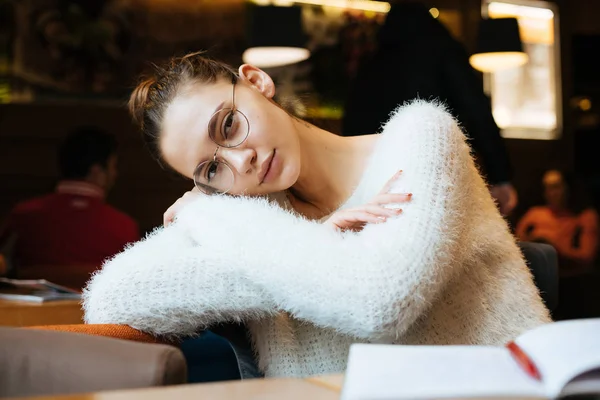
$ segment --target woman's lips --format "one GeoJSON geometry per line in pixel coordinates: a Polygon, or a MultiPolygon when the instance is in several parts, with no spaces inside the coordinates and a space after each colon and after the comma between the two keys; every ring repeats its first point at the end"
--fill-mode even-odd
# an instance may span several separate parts
{"type": "Polygon", "coordinates": [[[281,164],[280,159],[277,154],[276,150],[274,150],[271,157],[267,160],[268,162],[266,169],[262,178],[261,183],[268,183],[274,180],[278,176],[280,169],[281,164]]]}
{"type": "Polygon", "coordinates": [[[266,160],[262,163],[261,168],[259,172],[259,181],[261,185],[264,181],[271,167],[272,162],[275,155],[275,151],[273,151],[266,160]]]}

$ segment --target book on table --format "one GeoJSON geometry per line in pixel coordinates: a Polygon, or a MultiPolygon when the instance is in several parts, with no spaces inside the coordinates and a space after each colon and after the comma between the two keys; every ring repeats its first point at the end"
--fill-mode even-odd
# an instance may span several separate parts
{"type": "Polygon", "coordinates": [[[81,293],[76,290],[52,283],[43,279],[39,280],[20,280],[16,279],[0,278],[0,299],[41,303],[50,301],[65,300],[77,300],[81,299],[81,293]]]}
{"type": "Polygon", "coordinates": [[[559,398],[600,399],[600,319],[582,319],[545,324],[524,333],[506,346],[464,346],[460,345],[438,346],[424,345],[420,346],[404,345],[357,344],[351,346],[341,400],[485,398],[555,399],[559,398]]]}

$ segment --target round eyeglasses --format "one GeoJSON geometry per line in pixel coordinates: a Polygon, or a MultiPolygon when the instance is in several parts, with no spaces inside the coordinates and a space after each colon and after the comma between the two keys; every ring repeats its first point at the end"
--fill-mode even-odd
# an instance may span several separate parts
{"type": "Polygon", "coordinates": [[[226,161],[218,159],[217,155],[220,148],[233,148],[242,144],[247,138],[250,132],[248,119],[242,112],[236,109],[235,104],[235,86],[237,79],[235,76],[232,80],[233,87],[232,104],[232,108],[224,108],[213,114],[208,123],[208,133],[209,137],[217,146],[212,159],[201,163],[197,166],[194,172],[193,177],[195,185],[198,189],[207,194],[226,194],[233,187],[235,180],[234,172],[232,167],[228,165],[226,161]]]}

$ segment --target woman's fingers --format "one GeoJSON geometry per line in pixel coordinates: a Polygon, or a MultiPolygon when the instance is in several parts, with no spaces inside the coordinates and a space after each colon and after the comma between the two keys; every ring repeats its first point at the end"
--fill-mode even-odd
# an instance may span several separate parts
{"type": "Polygon", "coordinates": [[[355,221],[359,222],[370,223],[378,223],[385,222],[386,218],[390,215],[379,210],[357,210],[352,212],[355,221]]]}
{"type": "Polygon", "coordinates": [[[383,207],[379,205],[373,204],[368,204],[360,208],[363,210],[373,215],[381,217],[390,217],[398,215],[403,211],[397,208],[395,209],[383,207]]]}
{"type": "Polygon", "coordinates": [[[195,189],[187,192],[172,205],[167,209],[163,215],[163,222],[164,226],[167,226],[173,222],[177,214],[184,206],[192,201],[198,197],[203,195],[203,193],[195,189]]]}
{"type": "Polygon", "coordinates": [[[376,204],[380,205],[397,203],[401,203],[409,201],[412,199],[412,193],[384,193],[386,194],[381,194],[375,197],[371,202],[371,204],[376,204]]]}
{"type": "Polygon", "coordinates": [[[172,206],[168,209],[167,209],[163,215],[163,225],[166,226],[167,226],[173,222],[174,217],[174,213],[172,210],[173,206],[172,206]]]}
{"type": "Polygon", "coordinates": [[[351,229],[358,226],[362,227],[366,224],[371,223],[381,223],[386,221],[390,217],[396,216],[402,213],[402,209],[390,209],[374,205],[367,205],[357,209],[344,210],[333,215],[328,222],[343,230],[347,229],[351,229]]]}
{"type": "Polygon", "coordinates": [[[388,193],[391,188],[392,184],[397,180],[402,173],[404,171],[400,170],[393,175],[393,177],[385,184],[383,189],[381,190],[380,194],[383,194],[388,193]]]}
{"type": "Polygon", "coordinates": [[[179,199],[171,206],[167,209],[163,215],[163,222],[164,226],[167,226],[172,223],[175,217],[180,205],[181,199],[179,199]]]}
{"type": "Polygon", "coordinates": [[[379,223],[385,221],[385,216],[380,216],[371,213],[365,210],[346,210],[344,213],[340,213],[334,217],[333,223],[341,227],[344,227],[350,224],[359,222],[364,223],[379,223]]]}
{"type": "Polygon", "coordinates": [[[348,230],[359,231],[367,224],[372,223],[381,223],[387,221],[388,218],[396,216],[402,213],[402,209],[384,207],[393,204],[407,202],[412,199],[412,193],[389,193],[392,185],[402,173],[401,169],[388,181],[380,193],[369,203],[360,207],[352,209],[344,210],[335,213],[325,222],[342,231],[348,230]]]}

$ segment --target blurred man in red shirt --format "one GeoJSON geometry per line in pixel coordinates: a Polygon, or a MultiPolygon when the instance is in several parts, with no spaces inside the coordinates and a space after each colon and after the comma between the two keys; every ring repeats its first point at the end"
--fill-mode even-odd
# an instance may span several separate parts
{"type": "Polygon", "coordinates": [[[117,176],[117,143],[114,136],[93,128],[81,128],[67,136],[59,151],[59,166],[61,177],[54,193],[22,202],[14,207],[0,232],[0,246],[5,242],[14,242],[12,249],[12,260],[16,269],[24,269],[32,265],[93,265],[100,266],[103,260],[121,251],[127,243],[137,241],[139,237],[138,226],[133,219],[104,202],[105,195],[113,185],[117,176]]]}

